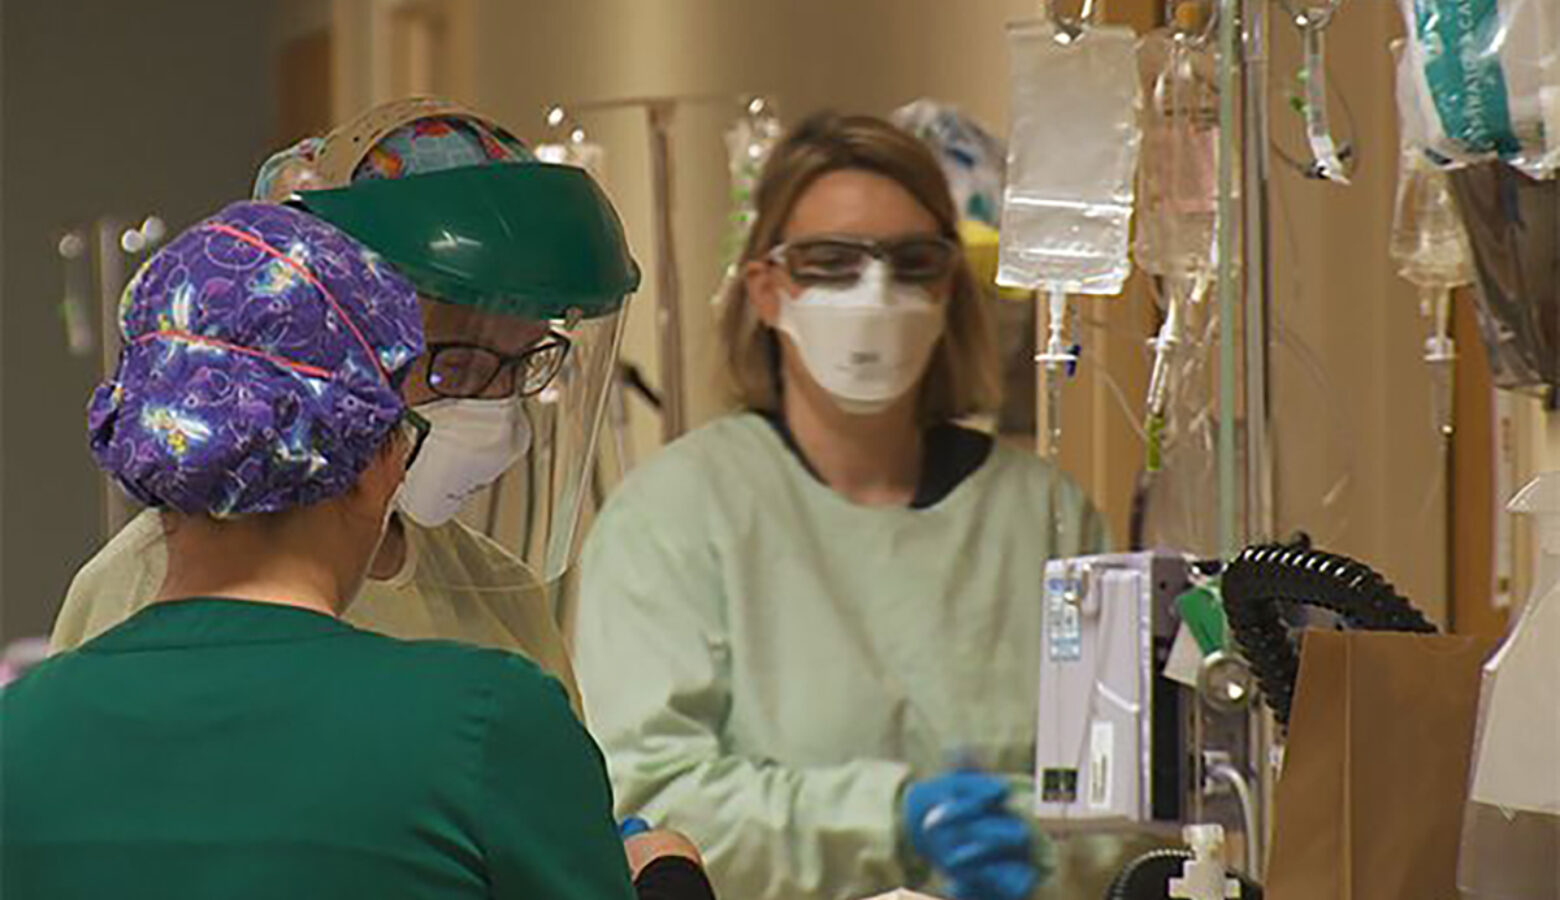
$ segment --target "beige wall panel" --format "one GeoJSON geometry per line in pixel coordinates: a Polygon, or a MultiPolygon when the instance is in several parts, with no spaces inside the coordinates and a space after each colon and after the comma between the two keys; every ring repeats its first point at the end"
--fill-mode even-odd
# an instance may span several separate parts
{"type": "MultiPolygon", "coordinates": [[[[787,121],[821,107],[882,113],[923,94],[959,104],[999,133],[1006,130],[1008,93],[1003,23],[1036,12],[1039,3],[1015,0],[572,0],[568,2],[474,0],[473,101],[533,140],[545,137],[542,114],[551,103],[653,95],[724,95],[732,103],[682,108],[673,127],[675,224],[683,289],[685,372],[690,419],[701,423],[724,410],[722,386],[714,376],[711,295],[718,283],[728,207],[723,131],[737,111],[735,97],[756,91],[773,97],[787,121]]],[[[1429,374],[1419,359],[1423,330],[1412,291],[1395,277],[1386,255],[1396,171],[1396,125],[1387,43],[1399,30],[1393,3],[1347,3],[1329,36],[1332,81],[1347,95],[1349,117],[1333,97],[1338,129],[1354,138],[1363,155],[1354,186],[1346,188],[1305,180],[1279,164],[1274,179],[1275,316],[1273,362],[1278,532],[1306,529],[1327,547],[1365,559],[1387,573],[1414,599],[1439,616],[1446,595],[1445,504],[1441,448],[1429,424],[1429,374]]],[[[1088,365],[1104,365],[1134,408],[1141,404],[1147,308],[1131,287],[1124,299],[1087,303],[1086,315],[1107,321],[1108,333],[1082,332],[1094,351],[1081,377],[1069,385],[1063,464],[1097,496],[1122,536],[1142,445],[1105,379],[1088,365]]],[[[609,151],[605,178],[647,272],[646,287],[633,307],[624,355],[657,380],[648,154],[642,114],[627,110],[582,114],[582,123],[609,151]]],[[[1298,121],[1286,104],[1300,60],[1296,34],[1280,16],[1274,20],[1273,111],[1280,146],[1303,153],[1298,121]]],[[[633,433],[636,453],[647,454],[659,440],[655,420],[636,406],[633,433]]],[[[1154,4],[1117,4],[1111,18],[1150,21],[1154,4]]],[[[339,13],[372,0],[335,0],[339,13]]]]}

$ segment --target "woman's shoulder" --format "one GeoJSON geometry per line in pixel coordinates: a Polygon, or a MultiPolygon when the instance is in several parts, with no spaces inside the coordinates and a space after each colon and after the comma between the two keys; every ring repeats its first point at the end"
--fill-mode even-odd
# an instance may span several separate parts
{"type": "Polygon", "coordinates": [[[999,436],[995,441],[992,451],[985,465],[987,489],[1002,492],[1019,492],[1030,498],[1040,495],[1051,497],[1066,504],[1084,505],[1089,503],[1087,495],[1072,477],[1054,463],[1037,455],[1029,448],[999,436]]]}
{"type": "Polygon", "coordinates": [[[990,470],[982,488],[992,502],[1007,504],[1014,514],[1061,527],[1061,533],[1070,536],[1055,548],[1057,555],[1067,556],[1103,552],[1111,546],[1109,529],[1089,494],[1059,466],[1034,454],[1032,449],[999,439],[987,464],[990,470]]]}
{"type": "Polygon", "coordinates": [[[683,501],[719,489],[734,479],[744,478],[755,461],[783,448],[767,423],[758,413],[738,412],[725,415],[680,437],[645,460],[632,471],[613,494],[630,497],[659,496],[679,498],[683,501]]]}
{"type": "Polygon", "coordinates": [[[445,640],[405,640],[363,631],[365,649],[379,660],[377,665],[359,665],[356,669],[388,691],[396,691],[395,685],[416,695],[431,699],[428,695],[443,695],[443,699],[453,700],[460,697],[506,696],[516,701],[543,706],[561,702],[563,710],[569,710],[568,695],[563,685],[528,658],[510,651],[445,640]]]}
{"type": "Polygon", "coordinates": [[[1070,478],[1054,463],[1036,454],[1032,448],[1009,437],[997,436],[994,441],[988,464],[992,469],[1007,478],[1051,483],[1058,482],[1070,482],[1070,478]]]}

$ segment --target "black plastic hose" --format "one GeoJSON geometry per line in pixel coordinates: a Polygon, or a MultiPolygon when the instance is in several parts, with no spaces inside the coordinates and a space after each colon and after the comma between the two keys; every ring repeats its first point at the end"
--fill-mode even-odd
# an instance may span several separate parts
{"type": "MultiPolygon", "coordinates": [[[[1115,878],[1105,896],[1105,900],[1167,900],[1169,896],[1168,884],[1170,879],[1181,876],[1185,862],[1194,858],[1193,852],[1182,849],[1168,849],[1148,852],[1129,863],[1115,878]]],[[[1230,873],[1240,881],[1241,889],[1240,900],[1263,900],[1263,891],[1259,885],[1238,873],[1230,873]]]]}
{"type": "Polygon", "coordinates": [[[1299,667],[1297,640],[1292,640],[1281,612],[1285,603],[1326,609],[1340,616],[1348,628],[1358,630],[1434,633],[1438,630],[1384,578],[1368,566],[1346,557],[1312,549],[1304,537],[1294,543],[1251,546],[1225,568],[1220,586],[1232,632],[1250,662],[1270,707],[1281,724],[1288,724],[1299,667]]]}

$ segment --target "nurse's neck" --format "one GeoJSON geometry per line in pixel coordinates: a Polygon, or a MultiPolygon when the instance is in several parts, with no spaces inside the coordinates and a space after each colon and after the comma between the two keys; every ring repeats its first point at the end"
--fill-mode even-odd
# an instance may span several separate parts
{"type": "Polygon", "coordinates": [[[357,589],[351,567],[342,561],[353,554],[330,530],[331,520],[305,510],[289,513],[285,523],[257,516],[225,521],[165,512],[163,518],[168,547],[168,572],[156,601],[171,601],[200,598],[223,598],[302,608],[337,616],[357,589]]]}
{"type": "Polygon", "coordinates": [[[911,505],[921,480],[925,440],[917,418],[917,391],[911,391],[882,412],[862,416],[845,412],[820,386],[804,373],[785,372],[781,412],[795,442],[819,478],[832,489],[854,504],[866,506],[903,507],[911,505]]]}

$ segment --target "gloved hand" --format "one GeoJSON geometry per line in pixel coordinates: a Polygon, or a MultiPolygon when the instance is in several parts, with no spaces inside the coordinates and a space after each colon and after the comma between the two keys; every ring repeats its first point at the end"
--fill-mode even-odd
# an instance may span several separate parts
{"type": "Polygon", "coordinates": [[[638,816],[631,816],[619,822],[619,834],[625,840],[629,838],[652,830],[648,821],[638,816]]]}
{"type": "MultiPolygon", "coordinates": [[[[672,830],[652,828],[649,822],[634,815],[619,822],[619,832],[622,836],[631,874],[637,885],[642,873],[659,861],[671,858],[681,858],[691,862],[696,869],[700,870],[697,881],[704,882],[702,871],[704,863],[698,848],[685,835],[672,830]]],[[[707,883],[704,890],[697,892],[691,896],[704,896],[707,891],[707,883]]],[[[671,896],[690,896],[673,891],[671,896]]],[[[646,891],[640,891],[641,898],[647,896],[646,891]]],[[[661,896],[655,892],[651,892],[650,896],[661,896]]]]}
{"type": "Polygon", "coordinates": [[[1029,824],[1006,809],[1009,787],[1006,779],[972,770],[958,770],[911,785],[905,796],[903,813],[906,831],[914,849],[948,882],[948,889],[955,900],[1024,900],[1040,880],[1029,824]]]}

